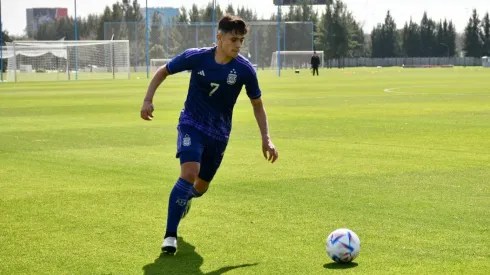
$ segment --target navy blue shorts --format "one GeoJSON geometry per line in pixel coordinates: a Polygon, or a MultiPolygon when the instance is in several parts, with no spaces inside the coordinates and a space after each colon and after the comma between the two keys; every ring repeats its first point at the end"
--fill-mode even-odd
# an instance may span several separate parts
{"type": "Polygon", "coordinates": [[[200,164],[199,178],[209,182],[213,179],[222,161],[227,144],[227,142],[217,140],[203,133],[199,130],[189,125],[181,124],[178,127],[177,150],[176,158],[180,158],[180,163],[182,164],[186,162],[199,162],[200,164]]]}

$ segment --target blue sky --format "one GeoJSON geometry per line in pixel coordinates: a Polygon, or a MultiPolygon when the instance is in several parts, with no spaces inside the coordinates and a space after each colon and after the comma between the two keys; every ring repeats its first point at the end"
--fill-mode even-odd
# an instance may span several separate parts
{"type": "MultiPolygon", "coordinates": [[[[477,9],[481,15],[490,10],[489,0],[409,0],[344,0],[357,19],[364,23],[364,29],[369,32],[376,23],[382,22],[388,9],[392,12],[398,27],[402,27],[404,23],[412,17],[415,21],[419,22],[424,10],[428,12],[429,16],[436,20],[443,19],[444,17],[451,18],[455,24],[458,32],[463,31],[465,25],[473,8],[477,9]],[[441,9],[443,6],[445,10],[441,9]]],[[[34,7],[63,7],[68,8],[69,16],[74,14],[74,0],[2,0],[2,19],[4,27],[11,33],[17,35],[22,33],[25,28],[26,22],[26,9],[34,7]]],[[[228,0],[216,0],[220,5],[225,6],[229,3],[235,5],[245,6],[255,10],[261,15],[269,15],[275,12],[277,8],[272,4],[274,0],[248,0],[244,1],[228,0]]],[[[101,13],[106,5],[112,5],[117,0],[77,0],[77,15],[84,16],[90,13],[101,13]]],[[[211,0],[148,0],[148,6],[160,6],[178,7],[182,6],[190,7],[194,2],[200,6],[204,5],[211,0]]],[[[145,0],[139,0],[144,6],[145,0]]]]}

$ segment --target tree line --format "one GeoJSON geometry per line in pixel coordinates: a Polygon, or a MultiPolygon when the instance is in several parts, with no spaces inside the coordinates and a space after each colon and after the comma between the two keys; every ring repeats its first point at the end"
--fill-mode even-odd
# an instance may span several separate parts
{"type": "MultiPolygon", "coordinates": [[[[458,55],[457,44],[458,35],[452,20],[446,18],[438,21],[433,19],[425,12],[420,23],[410,19],[403,27],[398,26],[388,10],[384,21],[376,25],[369,33],[365,33],[362,25],[354,16],[342,0],[333,0],[328,2],[324,9],[319,13],[306,1],[300,6],[283,7],[281,17],[283,22],[300,21],[313,22],[314,48],[325,53],[326,59],[337,59],[355,57],[449,57],[458,55]]],[[[141,6],[138,0],[122,0],[106,7],[101,14],[93,14],[77,19],[79,40],[94,39],[92,40],[110,39],[109,34],[117,39],[132,39],[136,37],[138,42],[132,44],[131,51],[136,51],[137,58],[144,59],[145,51],[145,30],[144,19],[140,12],[141,6]],[[106,22],[120,22],[120,24],[111,24],[109,31],[106,22]]],[[[465,56],[478,57],[490,54],[490,20],[488,11],[481,17],[474,9],[462,35],[461,51],[465,56]]],[[[165,29],[158,16],[154,16],[149,38],[153,42],[150,50],[154,56],[162,56],[168,48],[179,49],[186,45],[178,45],[177,39],[194,39],[192,33],[186,34],[180,29],[169,30],[165,29]]],[[[35,33],[26,33],[27,39],[46,40],[74,40],[74,19],[70,17],[53,22],[40,25],[35,33]]],[[[212,4],[199,7],[195,4],[188,9],[181,6],[178,18],[174,20],[181,24],[212,21],[212,4]]],[[[226,13],[237,15],[248,21],[277,21],[276,14],[260,18],[254,10],[244,7],[229,5],[225,7],[216,4],[216,19],[226,13]]],[[[268,49],[266,55],[277,49],[277,39],[269,27],[259,34],[261,48],[268,49]]],[[[299,28],[288,30],[287,36],[294,38],[287,41],[286,49],[291,48],[303,38],[305,30],[299,28]]],[[[4,32],[5,38],[9,37],[8,32],[4,32]]],[[[205,39],[207,35],[201,35],[200,39],[205,39]]]]}
{"type": "MultiPolygon", "coordinates": [[[[381,23],[374,27],[371,33],[371,57],[452,57],[458,54],[456,50],[456,45],[457,35],[454,24],[451,20],[444,19],[437,22],[429,17],[425,11],[419,24],[411,20],[405,24],[402,29],[398,29],[394,20],[388,10],[384,23],[381,23]]],[[[488,11],[481,20],[477,11],[474,10],[463,33],[462,52],[465,56],[474,57],[481,57],[485,55],[490,55],[490,20],[488,11]]]]}

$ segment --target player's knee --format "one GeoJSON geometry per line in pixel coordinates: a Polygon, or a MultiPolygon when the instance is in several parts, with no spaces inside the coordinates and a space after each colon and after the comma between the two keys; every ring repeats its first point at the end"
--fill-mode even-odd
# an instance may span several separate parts
{"type": "Polygon", "coordinates": [[[199,193],[202,195],[208,190],[209,186],[210,183],[199,178],[195,181],[194,185],[194,189],[199,193]]]}
{"type": "Polygon", "coordinates": [[[199,165],[197,162],[196,164],[192,163],[183,163],[181,167],[181,173],[180,177],[188,182],[193,183],[197,180],[199,172],[199,165]]]}
{"type": "Polygon", "coordinates": [[[180,177],[190,183],[194,182],[197,178],[198,172],[193,170],[185,170],[187,171],[182,171],[180,177]]]}

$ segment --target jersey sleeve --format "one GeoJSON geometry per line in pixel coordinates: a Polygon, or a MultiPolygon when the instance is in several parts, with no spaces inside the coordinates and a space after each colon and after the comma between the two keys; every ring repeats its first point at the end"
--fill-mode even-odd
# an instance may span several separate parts
{"type": "Polygon", "coordinates": [[[246,80],[245,85],[246,90],[247,94],[250,99],[256,99],[261,97],[261,91],[259,87],[257,76],[255,70],[252,70],[246,80]]]}
{"type": "Polygon", "coordinates": [[[188,70],[192,70],[197,62],[196,60],[198,57],[199,52],[198,49],[188,49],[176,56],[168,63],[167,63],[166,67],[169,74],[175,74],[184,71],[188,70]]]}

